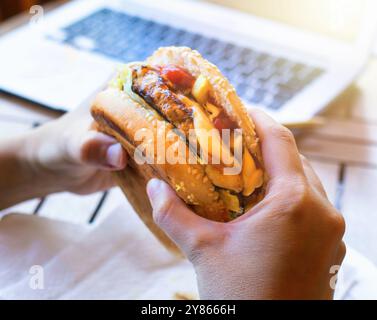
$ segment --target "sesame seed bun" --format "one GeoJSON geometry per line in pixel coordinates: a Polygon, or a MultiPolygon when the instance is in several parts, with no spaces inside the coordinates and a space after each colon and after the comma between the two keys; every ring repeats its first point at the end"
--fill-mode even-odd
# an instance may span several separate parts
{"type": "MultiPolygon", "coordinates": [[[[117,88],[111,87],[98,94],[91,109],[92,115],[96,121],[98,130],[115,137],[131,156],[130,164],[124,171],[116,173],[117,182],[140,217],[160,241],[173,252],[178,253],[179,249],[175,245],[153,222],[152,211],[145,189],[146,184],[151,178],[155,177],[166,181],[187,204],[199,215],[214,221],[225,222],[231,220],[229,213],[217,189],[206,174],[205,166],[199,162],[193,163],[187,159],[198,158],[173,129],[173,125],[164,119],[151,108],[149,109],[141,105],[126,93],[117,88]],[[152,158],[149,164],[138,164],[134,156],[136,148],[146,149],[155,143],[159,138],[166,139],[166,150],[174,143],[184,150],[184,159],[175,164],[163,163],[159,162],[156,145],[154,145],[152,158]],[[134,134],[140,130],[147,130],[153,133],[154,140],[146,139],[136,140],[134,134]]],[[[168,47],[159,49],[144,63],[151,66],[173,64],[183,67],[196,77],[202,73],[211,83],[215,100],[221,106],[227,114],[242,130],[246,147],[263,168],[263,164],[258,139],[254,129],[254,125],[234,88],[220,72],[218,68],[206,60],[197,52],[185,47],[168,47]]],[[[247,204],[247,208],[251,207],[263,197],[264,184],[255,197],[250,197],[247,204]]]]}

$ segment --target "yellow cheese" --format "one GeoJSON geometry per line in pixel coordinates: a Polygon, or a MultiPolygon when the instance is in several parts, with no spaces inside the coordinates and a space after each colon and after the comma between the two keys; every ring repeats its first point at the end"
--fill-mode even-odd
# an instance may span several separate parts
{"type": "Polygon", "coordinates": [[[238,193],[242,191],[243,187],[243,183],[242,178],[240,174],[234,175],[224,175],[221,169],[218,169],[210,165],[207,165],[205,170],[208,177],[214,185],[215,185],[222,188],[232,190],[238,193]]]}
{"type": "Polygon", "coordinates": [[[198,102],[203,105],[207,103],[208,98],[208,94],[210,90],[211,86],[208,80],[205,76],[201,75],[199,75],[199,76],[196,80],[192,89],[192,94],[196,100],[198,102]]]}
{"type": "Polygon", "coordinates": [[[220,109],[214,105],[210,103],[207,102],[205,106],[205,107],[209,114],[209,118],[212,120],[217,117],[220,113],[220,109]]]}
{"type": "Polygon", "coordinates": [[[245,196],[249,196],[255,189],[256,188],[255,183],[253,176],[256,171],[256,167],[254,161],[247,148],[244,148],[243,157],[242,170],[243,186],[244,184],[243,195],[245,196]]]}
{"type": "Polygon", "coordinates": [[[219,190],[221,198],[223,201],[227,209],[234,212],[239,213],[241,212],[241,209],[238,197],[236,195],[232,195],[229,191],[225,190],[219,190]]]}
{"type": "Polygon", "coordinates": [[[194,128],[197,139],[201,148],[202,153],[204,153],[208,160],[212,160],[212,162],[218,164],[223,163],[227,165],[233,165],[235,160],[229,148],[223,144],[219,131],[216,129],[206,114],[200,106],[196,105],[193,109],[194,111],[193,116],[194,128]]]}

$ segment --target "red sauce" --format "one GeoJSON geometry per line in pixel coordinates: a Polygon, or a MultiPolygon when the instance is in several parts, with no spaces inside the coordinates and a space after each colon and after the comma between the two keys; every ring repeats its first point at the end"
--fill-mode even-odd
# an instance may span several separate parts
{"type": "Polygon", "coordinates": [[[159,66],[159,70],[162,77],[164,77],[172,83],[176,89],[180,90],[184,90],[191,89],[193,86],[195,82],[195,78],[186,70],[185,69],[175,65],[168,65],[160,67],[159,66]]]}
{"type": "Polygon", "coordinates": [[[238,125],[233,121],[223,112],[221,112],[213,121],[214,126],[221,132],[224,129],[234,129],[238,128],[238,125]]]}
{"type": "MultiPolygon", "coordinates": [[[[162,77],[169,81],[173,85],[175,89],[184,91],[187,90],[191,90],[195,82],[195,78],[185,69],[176,65],[169,64],[171,65],[159,66],[156,67],[162,77]]],[[[223,129],[235,129],[239,126],[233,121],[222,111],[213,121],[214,126],[218,129],[221,133],[223,129]]],[[[211,103],[216,104],[213,97],[210,95],[209,99],[211,103]]]]}

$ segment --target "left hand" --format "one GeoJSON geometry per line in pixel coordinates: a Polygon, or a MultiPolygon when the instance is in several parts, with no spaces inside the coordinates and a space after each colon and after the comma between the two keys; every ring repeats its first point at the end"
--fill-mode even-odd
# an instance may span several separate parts
{"type": "Polygon", "coordinates": [[[47,192],[69,191],[80,194],[87,194],[110,188],[114,185],[111,175],[111,171],[124,169],[127,161],[127,154],[119,143],[113,138],[92,129],[92,120],[87,107],[74,111],[44,125],[23,137],[26,143],[23,149],[23,156],[31,171],[38,180],[43,179],[43,186],[47,192]]]}
{"type": "Polygon", "coordinates": [[[124,169],[127,161],[127,154],[115,139],[92,129],[92,120],[87,105],[67,114],[36,129],[11,138],[0,140],[0,210],[9,207],[26,200],[45,196],[49,194],[64,191],[68,191],[80,194],[87,194],[107,189],[114,185],[112,178],[111,171],[124,169]]]}

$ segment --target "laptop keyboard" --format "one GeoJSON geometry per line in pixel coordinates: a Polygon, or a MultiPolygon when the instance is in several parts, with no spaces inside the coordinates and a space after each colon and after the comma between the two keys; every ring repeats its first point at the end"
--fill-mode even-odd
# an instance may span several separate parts
{"type": "Polygon", "coordinates": [[[302,90],[306,86],[311,83],[323,73],[322,69],[307,65],[259,51],[195,33],[110,9],[105,8],[99,10],[77,22],[64,28],[61,37],[51,39],[76,47],[87,50],[124,62],[143,60],[152,54],[154,50],[162,46],[188,46],[199,51],[205,58],[216,64],[223,73],[235,87],[239,95],[247,102],[264,106],[271,109],[278,110],[289,100],[302,90]]]}

